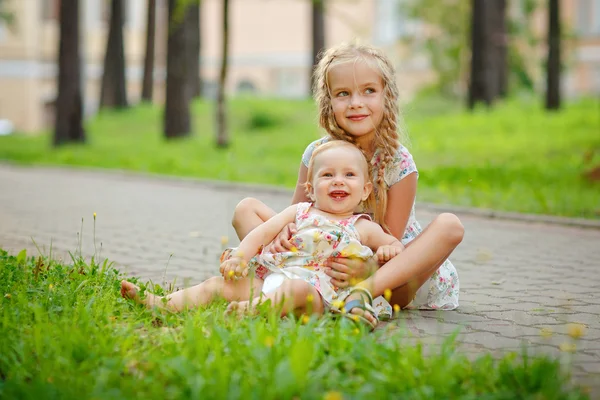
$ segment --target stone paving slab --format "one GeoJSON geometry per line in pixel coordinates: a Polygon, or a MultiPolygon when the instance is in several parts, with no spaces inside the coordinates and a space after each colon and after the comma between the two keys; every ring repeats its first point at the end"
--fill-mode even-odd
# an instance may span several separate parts
{"type": "MultiPolygon", "coordinates": [[[[0,247],[15,253],[26,247],[31,255],[40,250],[47,256],[51,246],[56,257],[68,258],[68,253],[80,250],[84,255],[106,257],[127,273],[160,283],[176,279],[177,286],[196,283],[218,272],[218,258],[226,240],[233,244],[238,243],[230,223],[234,206],[246,196],[258,197],[278,211],[289,204],[291,191],[177,179],[152,177],[126,173],[0,165],[0,247]],[[95,224],[92,217],[94,212],[98,214],[95,224]]],[[[409,311],[379,329],[405,330],[432,346],[457,330],[462,351],[474,356],[485,350],[499,356],[507,351],[519,351],[525,344],[531,351],[551,354],[572,365],[576,381],[592,389],[592,397],[600,397],[600,319],[600,230],[509,220],[491,219],[469,213],[458,214],[466,228],[465,240],[451,258],[458,269],[461,285],[460,309],[451,312],[409,311]],[[568,334],[567,323],[582,323],[587,327],[586,335],[576,343],[568,334]],[[577,349],[576,353],[565,352],[574,342],[577,349]],[[551,336],[542,336],[541,331],[552,332],[551,336]]],[[[426,226],[435,214],[417,209],[417,218],[426,226]]]]}

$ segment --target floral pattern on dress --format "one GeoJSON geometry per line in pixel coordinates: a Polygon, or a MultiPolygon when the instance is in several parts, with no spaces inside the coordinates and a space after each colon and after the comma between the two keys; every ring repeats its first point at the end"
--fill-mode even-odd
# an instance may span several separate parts
{"type": "MultiPolygon", "coordinates": [[[[314,286],[321,295],[326,305],[329,306],[335,300],[339,298],[340,290],[331,283],[331,279],[325,272],[324,267],[329,259],[338,256],[358,258],[367,260],[373,256],[372,250],[368,247],[361,244],[359,235],[353,223],[360,218],[369,216],[356,214],[344,220],[336,221],[312,211],[312,203],[298,203],[295,221],[297,228],[297,233],[290,238],[296,248],[291,251],[272,253],[263,250],[249,261],[248,266],[255,271],[257,277],[267,281],[270,275],[279,274],[288,279],[302,279],[314,286]]],[[[227,254],[234,253],[230,249],[227,254]]]]}
{"type": "MultiPolygon", "coordinates": [[[[458,307],[459,289],[459,281],[456,269],[450,260],[446,260],[424,285],[418,289],[415,298],[407,308],[452,310],[458,307]]],[[[412,156],[406,147],[400,145],[393,157],[391,162],[386,165],[384,172],[384,182],[389,188],[411,174],[416,173],[418,178],[418,171],[412,156]]],[[[405,245],[413,240],[423,231],[415,215],[415,204],[413,203],[405,231],[401,242],[405,245]]],[[[302,159],[303,164],[307,167],[314,150],[321,144],[328,142],[331,138],[326,136],[309,144],[303,154],[302,159]]],[[[376,175],[382,158],[381,149],[377,149],[369,163],[374,166],[372,179],[375,191],[378,190],[376,175]]],[[[391,313],[391,305],[381,297],[377,297],[374,302],[376,312],[391,313]]],[[[361,212],[371,213],[372,210],[361,210],[361,212]]]]}

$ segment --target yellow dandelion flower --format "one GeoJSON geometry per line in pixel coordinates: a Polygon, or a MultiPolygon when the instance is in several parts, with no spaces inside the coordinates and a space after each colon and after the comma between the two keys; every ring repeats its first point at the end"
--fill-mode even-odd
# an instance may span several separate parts
{"type": "Polygon", "coordinates": [[[93,214],[93,218],[96,219],[97,215],[95,211],[93,214]]]}
{"type": "Polygon", "coordinates": [[[289,250],[294,253],[298,252],[298,248],[295,246],[294,246],[289,250]]]}
{"type": "Polygon", "coordinates": [[[228,276],[231,277],[234,275],[234,271],[230,270],[228,273],[228,276]]]}
{"type": "Polygon", "coordinates": [[[340,300],[336,300],[338,301],[334,301],[333,304],[332,304],[335,309],[339,309],[341,310],[344,306],[344,301],[340,300]]]}
{"type": "Polygon", "coordinates": [[[13,296],[9,293],[6,293],[4,296],[5,298],[9,299],[13,296]]]}
{"type": "Polygon", "coordinates": [[[314,299],[314,296],[311,294],[309,294],[306,299],[308,303],[312,303],[314,299]]]}
{"type": "Polygon", "coordinates": [[[360,318],[358,315],[354,315],[353,317],[352,315],[352,319],[356,322],[357,322],[361,319],[360,318]]]}
{"type": "Polygon", "coordinates": [[[49,288],[50,291],[52,291],[54,286],[52,285],[54,284],[49,284],[48,288],[49,288]]]}
{"type": "Polygon", "coordinates": [[[566,343],[562,343],[559,347],[560,350],[564,352],[569,352],[574,353],[576,350],[576,345],[575,343],[571,343],[565,342],[566,343]]]}
{"type": "Polygon", "coordinates": [[[356,278],[352,277],[349,281],[349,282],[351,286],[356,286],[360,281],[356,278]]]}
{"type": "Polygon", "coordinates": [[[398,304],[394,304],[393,309],[395,313],[396,313],[400,312],[400,308],[401,309],[399,305],[398,304]]]}
{"type": "Polygon", "coordinates": [[[575,339],[579,339],[580,337],[584,336],[586,332],[586,328],[585,325],[578,323],[572,323],[567,325],[567,331],[569,335],[570,336],[575,339]]]}
{"type": "Polygon", "coordinates": [[[343,400],[343,394],[337,391],[330,391],[326,393],[325,393],[323,397],[323,400],[343,400]]]}
{"type": "Polygon", "coordinates": [[[550,338],[553,334],[552,330],[549,328],[545,328],[547,327],[543,328],[542,328],[540,332],[540,335],[545,338],[550,338]]]}
{"type": "Polygon", "coordinates": [[[384,297],[388,302],[391,298],[392,294],[391,288],[390,290],[389,288],[384,290],[384,297]]]}
{"type": "Polygon", "coordinates": [[[267,336],[264,341],[265,346],[270,348],[271,347],[273,346],[275,340],[273,336],[267,336]]]}
{"type": "Polygon", "coordinates": [[[360,333],[360,329],[356,328],[353,330],[353,332],[356,336],[357,335],[360,333]]]}
{"type": "Polygon", "coordinates": [[[227,245],[229,240],[227,236],[221,236],[220,242],[221,240],[221,245],[223,246],[227,245]]]}
{"type": "Polygon", "coordinates": [[[302,324],[306,324],[310,321],[310,317],[307,315],[303,315],[301,320],[302,324]]]}

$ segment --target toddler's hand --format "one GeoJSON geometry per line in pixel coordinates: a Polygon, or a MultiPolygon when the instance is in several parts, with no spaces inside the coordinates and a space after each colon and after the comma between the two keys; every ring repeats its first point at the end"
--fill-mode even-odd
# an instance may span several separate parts
{"type": "Polygon", "coordinates": [[[264,251],[271,253],[277,253],[289,251],[295,246],[289,241],[293,235],[297,233],[297,229],[295,223],[292,222],[285,226],[275,239],[269,244],[265,247],[264,251]]]}
{"type": "Polygon", "coordinates": [[[246,277],[248,274],[248,270],[247,263],[242,258],[238,257],[232,257],[222,263],[220,267],[220,271],[225,280],[234,280],[241,277],[246,277]]]}
{"type": "Polygon", "coordinates": [[[383,245],[378,248],[376,254],[377,259],[380,264],[384,263],[390,260],[402,252],[403,248],[399,246],[391,245],[383,245]]]}

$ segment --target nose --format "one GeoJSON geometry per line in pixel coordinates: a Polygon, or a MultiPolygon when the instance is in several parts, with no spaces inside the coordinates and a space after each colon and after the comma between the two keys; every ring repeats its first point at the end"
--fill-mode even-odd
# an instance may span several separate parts
{"type": "Polygon", "coordinates": [[[356,92],[352,94],[350,98],[350,102],[349,106],[352,108],[360,108],[362,105],[362,101],[359,93],[356,92]]]}
{"type": "Polygon", "coordinates": [[[339,175],[335,175],[333,180],[333,184],[337,186],[344,185],[343,176],[339,175]]]}

